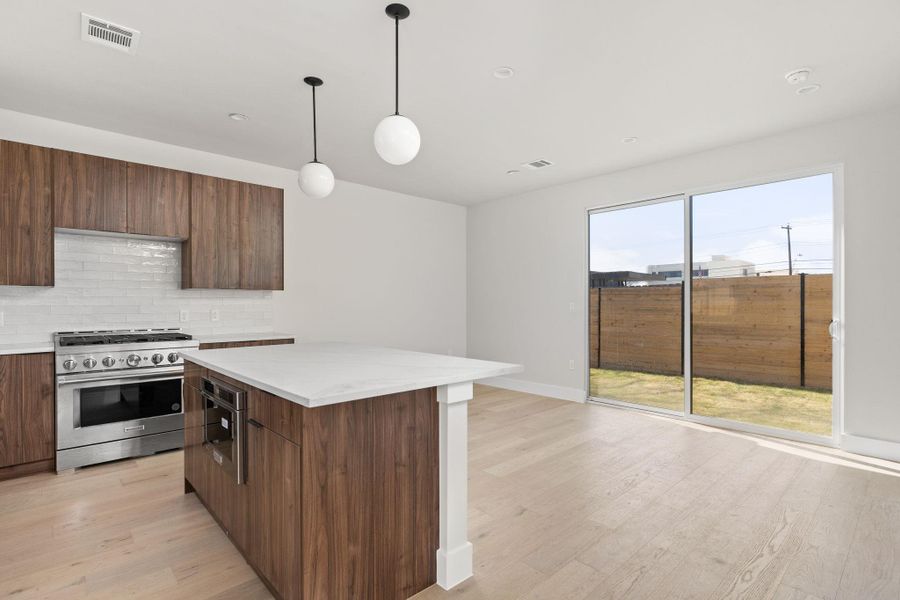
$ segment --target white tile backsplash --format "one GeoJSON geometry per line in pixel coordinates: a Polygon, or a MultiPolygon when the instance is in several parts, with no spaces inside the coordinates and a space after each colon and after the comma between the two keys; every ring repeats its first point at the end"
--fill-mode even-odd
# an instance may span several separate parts
{"type": "Polygon", "coordinates": [[[0,345],[48,341],[55,331],[159,327],[180,327],[199,335],[265,332],[273,330],[272,292],[243,290],[181,290],[181,244],[128,237],[88,235],[57,232],[55,236],[55,288],[44,288],[0,286],[0,311],[5,315],[0,330],[0,345]],[[180,322],[181,309],[189,310],[189,322],[180,322]],[[210,321],[210,310],[219,310],[219,321],[210,321]]]}

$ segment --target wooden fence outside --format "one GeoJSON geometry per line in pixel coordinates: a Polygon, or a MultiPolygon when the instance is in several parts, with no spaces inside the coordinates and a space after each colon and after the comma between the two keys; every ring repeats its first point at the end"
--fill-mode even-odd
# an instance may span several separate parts
{"type": "MultiPolygon", "coordinates": [[[[720,278],[694,280],[692,322],[693,332],[692,363],[694,375],[741,382],[831,390],[831,339],[828,331],[832,308],[832,275],[805,275],[789,276],[720,278]]],[[[682,374],[682,285],[661,285],[656,286],[590,289],[590,367],[668,374],[682,374]]]]}

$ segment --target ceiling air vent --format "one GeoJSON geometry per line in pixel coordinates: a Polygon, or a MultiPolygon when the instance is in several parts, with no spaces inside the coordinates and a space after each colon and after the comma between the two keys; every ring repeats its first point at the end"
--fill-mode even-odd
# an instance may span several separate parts
{"type": "Polygon", "coordinates": [[[533,170],[537,170],[548,167],[553,165],[553,163],[545,159],[538,159],[533,161],[522,163],[523,167],[533,170]]]}
{"type": "Polygon", "coordinates": [[[128,53],[134,54],[141,35],[139,31],[82,13],[81,40],[96,43],[128,53]]]}

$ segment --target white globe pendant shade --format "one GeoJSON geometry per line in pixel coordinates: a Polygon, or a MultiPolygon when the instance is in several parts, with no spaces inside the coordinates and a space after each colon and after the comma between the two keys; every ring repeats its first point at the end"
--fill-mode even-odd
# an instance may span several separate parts
{"type": "Polygon", "coordinates": [[[377,126],[374,133],[374,144],[377,152],[382,159],[390,164],[401,165],[408,163],[415,158],[419,151],[421,141],[419,132],[414,122],[405,116],[395,114],[384,118],[377,126]]]}
{"type": "Polygon", "coordinates": [[[311,198],[318,199],[326,197],[333,191],[335,182],[333,173],[329,167],[322,163],[313,161],[306,164],[299,170],[298,182],[301,189],[305,194],[311,198]]]}

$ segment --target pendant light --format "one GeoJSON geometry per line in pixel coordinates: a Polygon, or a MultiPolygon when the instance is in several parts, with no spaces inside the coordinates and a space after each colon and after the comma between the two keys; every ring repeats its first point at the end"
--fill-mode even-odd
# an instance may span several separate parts
{"type": "Polygon", "coordinates": [[[402,165],[408,163],[416,157],[420,147],[420,134],[414,122],[399,113],[399,22],[409,16],[410,12],[406,5],[394,3],[387,6],[385,12],[395,22],[395,113],[383,119],[378,125],[374,133],[374,142],[376,150],[380,157],[387,162],[394,165],[402,165]]]}
{"type": "Polygon", "coordinates": [[[307,196],[317,199],[327,197],[333,190],[335,181],[333,173],[329,167],[317,160],[317,137],[316,114],[316,88],[323,84],[323,80],[317,77],[309,76],[302,80],[312,88],[313,127],[314,156],[312,161],[304,165],[299,171],[298,182],[301,189],[307,196]]]}

